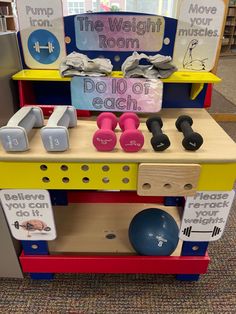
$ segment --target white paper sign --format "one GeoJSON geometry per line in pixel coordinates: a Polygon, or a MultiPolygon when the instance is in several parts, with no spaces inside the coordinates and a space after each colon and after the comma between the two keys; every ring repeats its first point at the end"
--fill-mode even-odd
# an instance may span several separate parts
{"type": "Polygon", "coordinates": [[[65,47],[65,40],[62,4],[61,0],[42,0],[38,1],[32,0],[17,0],[17,7],[20,31],[25,62],[29,68],[44,69],[58,69],[62,58],[66,56],[65,47]]]}
{"type": "Polygon", "coordinates": [[[226,191],[207,192],[203,191],[199,191],[193,196],[187,197],[180,231],[179,238],[185,241],[215,241],[220,239],[223,233],[227,220],[228,215],[234,199],[235,192],[233,191],[228,192],[226,191]]]}
{"type": "Polygon", "coordinates": [[[76,77],[78,76],[72,78],[71,85],[71,94],[72,104],[76,109],[87,110],[123,112],[158,112],[162,109],[163,88],[163,84],[160,80],[154,79],[132,78],[116,78],[104,77],[100,78],[84,77],[76,77]]]}
{"type": "Polygon", "coordinates": [[[12,234],[15,239],[19,240],[54,240],[56,237],[56,232],[51,202],[49,192],[46,190],[0,190],[0,200],[4,211],[12,234]]]}
{"type": "Polygon", "coordinates": [[[224,20],[225,4],[223,0],[182,0],[180,7],[175,43],[173,62],[177,66],[179,70],[188,71],[210,71],[214,66],[218,47],[220,40],[221,32],[224,20]]]}

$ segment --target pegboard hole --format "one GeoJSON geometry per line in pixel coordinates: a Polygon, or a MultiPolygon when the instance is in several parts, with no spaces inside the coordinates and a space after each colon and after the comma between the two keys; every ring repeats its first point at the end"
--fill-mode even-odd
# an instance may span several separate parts
{"type": "Polygon", "coordinates": [[[47,165],[44,164],[40,166],[40,168],[42,171],[46,171],[48,169],[47,165]]]}
{"type": "Polygon", "coordinates": [[[130,179],[129,181],[129,178],[124,178],[123,177],[122,182],[126,184],[129,183],[130,179]]]}
{"type": "Polygon", "coordinates": [[[106,165],[105,164],[102,168],[102,169],[104,172],[108,172],[110,169],[110,167],[106,165]]]}
{"type": "Polygon", "coordinates": [[[130,167],[126,165],[125,166],[124,165],[122,169],[124,170],[122,171],[128,172],[130,169],[130,167]]]}
{"type": "Polygon", "coordinates": [[[196,245],[192,247],[193,252],[194,251],[198,251],[199,250],[199,246],[196,245]]]}
{"type": "Polygon", "coordinates": [[[69,183],[70,179],[67,177],[65,177],[62,179],[63,183],[69,183]]]}
{"type": "Polygon", "coordinates": [[[82,165],[81,168],[83,171],[88,171],[89,170],[89,166],[87,165],[82,165]]]}
{"type": "Polygon", "coordinates": [[[147,183],[145,183],[142,185],[142,189],[145,190],[150,190],[151,188],[151,184],[147,183]]]}
{"type": "Polygon", "coordinates": [[[165,183],[163,187],[166,189],[171,189],[172,188],[171,184],[167,183],[166,184],[165,183]]]}
{"type": "Polygon", "coordinates": [[[185,184],[184,187],[185,190],[191,190],[193,188],[192,184],[185,184]]]}
{"type": "Polygon", "coordinates": [[[106,184],[110,182],[110,179],[107,177],[105,177],[101,180],[104,181],[102,182],[106,184]]]}
{"type": "Polygon", "coordinates": [[[47,177],[43,177],[42,180],[44,183],[49,183],[50,181],[51,180],[47,177]]]}
{"type": "Polygon", "coordinates": [[[68,36],[65,37],[65,42],[66,44],[70,44],[71,42],[71,38],[68,36]]]}
{"type": "Polygon", "coordinates": [[[118,55],[117,54],[114,58],[114,59],[115,62],[119,62],[120,60],[120,56],[118,55]]]}
{"type": "Polygon", "coordinates": [[[87,177],[85,177],[82,179],[83,183],[89,183],[90,181],[91,180],[87,177]]]}
{"type": "Polygon", "coordinates": [[[117,238],[116,237],[116,235],[112,233],[110,233],[105,236],[105,237],[110,240],[113,239],[117,238]]]}
{"type": "Polygon", "coordinates": [[[62,165],[61,168],[62,171],[68,171],[68,166],[66,165],[62,165]]]}
{"type": "Polygon", "coordinates": [[[170,43],[170,40],[167,36],[164,40],[164,44],[167,45],[171,44],[170,43]]]}
{"type": "Polygon", "coordinates": [[[35,244],[31,245],[31,247],[32,249],[37,250],[38,249],[38,245],[36,244],[35,244]]]}

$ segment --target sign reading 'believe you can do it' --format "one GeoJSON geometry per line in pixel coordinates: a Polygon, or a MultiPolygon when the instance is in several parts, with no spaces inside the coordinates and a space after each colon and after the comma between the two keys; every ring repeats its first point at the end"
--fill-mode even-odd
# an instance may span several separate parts
{"type": "Polygon", "coordinates": [[[19,240],[54,240],[56,237],[56,232],[49,192],[45,190],[0,190],[0,200],[8,222],[9,227],[12,233],[13,237],[19,240]]]}

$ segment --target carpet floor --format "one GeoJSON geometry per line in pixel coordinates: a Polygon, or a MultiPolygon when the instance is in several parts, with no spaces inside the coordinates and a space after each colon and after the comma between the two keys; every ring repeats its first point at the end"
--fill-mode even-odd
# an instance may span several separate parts
{"type": "Polygon", "coordinates": [[[236,67],[236,58],[234,57],[223,57],[225,58],[220,58],[217,70],[217,75],[222,78],[222,82],[219,84],[215,84],[215,89],[223,95],[224,95],[226,99],[227,99],[233,103],[236,103],[236,90],[235,85],[236,75],[235,71],[236,67]]]}

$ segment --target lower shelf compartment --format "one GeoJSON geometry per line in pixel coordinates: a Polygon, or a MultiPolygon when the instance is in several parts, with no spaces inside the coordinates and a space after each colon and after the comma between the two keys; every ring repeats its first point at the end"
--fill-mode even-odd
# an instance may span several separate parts
{"type": "MultiPolygon", "coordinates": [[[[139,212],[148,208],[158,208],[163,210],[170,214],[175,220],[178,226],[180,226],[182,209],[178,207],[147,203],[146,204],[138,203],[102,203],[100,204],[83,203],[71,204],[67,206],[54,206],[54,214],[57,232],[57,239],[53,241],[49,241],[48,244],[50,255],[60,255],[64,254],[77,255],[137,255],[129,242],[128,233],[129,225],[133,217],[139,212]]],[[[181,256],[182,242],[180,239],[178,245],[171,256],[181,256]]]]}
{"type": "Polygon", "coordinates": [[[25,256],[23,252],[20,257],[20,261],[23,272],[30,273],[142,273],[165,274],[202,274],[206,273],[210,259],[208,255],[191,257],[192,256],[183,256],[179,257],[171,256],[161,256],[157,257],[143,256],[69,256],[52,256],[48,255],[34,256],[25,256]]]}

